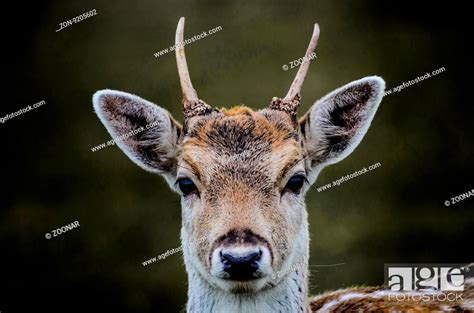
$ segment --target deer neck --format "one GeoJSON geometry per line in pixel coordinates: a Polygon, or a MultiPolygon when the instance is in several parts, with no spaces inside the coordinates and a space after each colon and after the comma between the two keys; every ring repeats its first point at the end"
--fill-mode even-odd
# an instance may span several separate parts
{"type": "Polygon", "coordinates": [[[232,313],[255,312],[264,313],[287,312],[291,313],[296,312],[309,313],[307,299],[307,262],[297,269],[288,273],[278,285],[259,292],[255,294],[236,294],[227,292],[212,286],[202,278],[200,274],[192,270],[188,270],[188,281],[189,285],[188,294],[187,313],[218,313],[223,312],[232,313]]]}

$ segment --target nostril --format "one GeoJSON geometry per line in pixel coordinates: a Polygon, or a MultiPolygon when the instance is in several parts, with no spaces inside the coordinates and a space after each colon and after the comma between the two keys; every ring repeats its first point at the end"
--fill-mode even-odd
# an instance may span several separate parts
{"type": "Polygon", "coordinates": [[[221,262],[223,266],[223,270],[229,274],[230,279],[239,280],[248,280],[254,278],[253,275],[258,269],[259,265],[258,261],[260,261],[262,254],[261,248],[257,251],[253,250],[255,251],[245,254],[239,253],[233,253],[229,251],[220,251],[220,256],[221,262]]]}
{"type": "Polygon", "coordinates": [[[220,254],[220,258],[222,263],[224,267],[224,269],[226,272],[228,268],[229,269],[232,263],[233,258],[230,254],[224,253],[221,250],[220,254]]]}
{"type": "Polygon", "coordinates": [[[258,253],[257,261],[261,259],[262,253],[263,255],[262,249],[259,248],[258,253]]]}
{"type": "Polygon", "coordinates": [[[239,264],[252,263],[260,260],[262,254],[260,250],[259,252],[255,252],[245,256],[241,256],[237,257],[229,253],[225,253],[221,252],[221,259],[223,263],[230,264],[239,264]]]}
{"type": "Polygon", "coordinates": [[[259,261],[261,257],[262,254],[260,250],[257,252],[255,252],[251,254],[247,257],[249,262],[259,261]]]}

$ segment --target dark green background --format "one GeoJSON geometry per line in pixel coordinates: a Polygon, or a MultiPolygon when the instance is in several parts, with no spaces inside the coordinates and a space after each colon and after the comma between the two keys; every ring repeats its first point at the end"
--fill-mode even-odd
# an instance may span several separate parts
{"type": "Polygon", "coordinates": [[[180,212],[179,197],[171,192],[164,180],[137,167],[115,146],[91,153],[90,148],[111,139],[92,110],[91,96],[97,89],[110,88],[133,93],[162,106],[181,119],[181,93],[173,52],[155,59],[153,53],[172,45],[179,16],[186,16],[185,39],[220,25],[222,31],[186,46],[186,52],[194,85],[204,101],[216,106],[229,106],[243,103],[255,109],[266,106],[273,96],[284,96],[297,70],[282,71],[282,66],[304,54],[315,21],[321,25],[320,44],[303,89],[302,114],[321,96],[350,81],[369,75],[381,75],[391,88],[444,66],[446,72],[385,98],[364,140],[355,152],[341,163],[324,170],[307,197],[311,236],[311,294],[358,284],[382,284],[384,263],[440,262],[459,263],[473,261],[472,234],[474,198],[446,207],[443,201],[474,188],[472,84],[472,53],[467,49],[470,29],[467,9],[454,5],[417,5],[412,1],[283,1],[51,1],[32,4],[18,3],[4,13],[2,24],[3,99],[0,111],[1,117],[44,99],[46,105],[1,124],[2,185],[0,201],[1,284],[0,307],[1,312],[90,312],[103,310],[121,312],[178,312],[186,302],[186,275],[180,254],[144,267],[142,261],[179,246],[180,212]],[[380,161],[382,167],[318,194],[315,188],[380,161]],[[96,8],[98,15],[55,33],[59,23],[96,8]],[[44,233],[78,220],[80,227],[50,240],[44,238],[44,233]],[[329,268],[317,266],[338,263],[345,264],[329,268]]]}

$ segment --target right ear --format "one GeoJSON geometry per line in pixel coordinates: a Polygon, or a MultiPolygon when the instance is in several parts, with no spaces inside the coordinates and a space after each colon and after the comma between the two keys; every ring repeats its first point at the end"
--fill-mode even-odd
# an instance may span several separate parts
{"type": "Polygon", "coordinates": [[[357,80],[335,90],[316,102],[300,121],[300,128],[303,134],[305,148],[309,156],[310,166],[313,173],[311,177],[314,182],[319,170],[328,165],[336,163],[348,156],[359,144],[366,133],[371,123],[384,94],[385,82],[381,77],[372,76],[357,80]]]}
{"type": "Polygon", "coordinates": [[[168,111],[150,102],[132,94],[111,90],[100,90],[93,95],[93,105],[97,115],[117,144],[130,159],[145,170],[163,175],[170,184],[174,183],[177,167],[177,157],[179,149],[178,142],[182,132],[182,126],[175,121],[168,111]]]}

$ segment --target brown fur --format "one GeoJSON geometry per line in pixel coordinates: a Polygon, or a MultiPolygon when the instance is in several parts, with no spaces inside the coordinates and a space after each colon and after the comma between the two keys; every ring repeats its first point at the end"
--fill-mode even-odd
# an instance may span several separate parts
{"type": "MultiPolygon", "coordinates": [[[[383,94],[384,81],[377,77],[367,77],[340,88],[319,100],[299,122],[289,113],[272,107],[258,111],[242,106],[226,109],[213,109],[205,114],[186,119],[183,128],[163,109],[133,95],[107,90],[95,93],[94,105],[102,121],[113,136],[136,129],[152,122],[158,122],[158,126],[130,138],[118,144],[135,163],[150,171],[162,174],[175,189],[176,180],[182,178],[191,179],[196,186],[196,192],[181,197],[183,222],[181,232],[185,261],[190,283],[188,312],[219,312],[232,306],[231,312],[252,311],[271,312],[277,306],[279,311],[301,312],[306,311],[309,236],[304,195],[324,166],[338,162],[351,153],[359,143],[370,124],[383,94]],[[269,252],[258,281],[233,282],[223,279],[219,263],[218,247],[237,248],[257,246],[269,252]],[[305,176],[307,183],[297,192],[289,192],[285,187],[289,179],[296,174],[305,176]],[[271,278],[272,274],[285,272],[276,280],[271,278]],[[299,269],[284,272],[298,263],[299,269]]],[[[472,307],[472,291],[465,291],[471,302],[460,303],[401,301],[390,300],[383,289],[366,287],[335,291],[313,298],[309,306],[313,312],[373,311],[388,312],[423,312],[435,310],[461,310],[472,307]]]]}
{"type": "MultiPolygon", "coordinates": [[[[472,306],[472,289],[464,292],[471,297],[467,303],[395,301],[389,299],[390,294],[378,288],[355,288],[328,293],[314,298],[309,305],[306,300],[308,275],[309,235],[304,195],[323,167],[342,160],[354,150],[365,134],[382,99],[385,82],[377,76],[363,78],[341,87],[317,101],[301,120],[297,121],[297,111],[301,98],[301,87],[309,67],[309,63],[302,64],[287,95],[284,99],[274,98],[269,107],[257,112],[243,106],[228,109],[214,109],[199,98],[191,83],[183,46],[175,51],[183,96],[184,126],[179,125],[166,110],[134,95],[112,90],[101,90],[93,96],[94,108],[112,137],[143,127],[147,130],[117,143],[130,159],[146,170],[161,174],[177,192],[184,179],[187,187],[181,188],[183,253],[189,282],[187,311],[191,313],[250,312],[266,313],[281,312],[421,312],[447,310],[458,311],[472,306]],[[243,281],[231,278],[224,267],[223,247],[233,251],[239,258],[260,255],[253,265],[257,270],[243,281]],[[296,179],[297,185],[286,186],[292,177],[296,179]],[[153,128],[145,128],[152,122],[157,125],[153,128]],[[285,272],[295,266],[299,268],[285,272]],[[276,272],[278,279],[272,278],[276,272]]],[[[315,24],[306,56],[315,51],[319,37],[319,26],[315,24]]],[[[176,33],[176,44],[183,42],[184,18],[180,18],[176,33]]]]}
{"type": "MultiPolygon", "coordinates": [[[[240,106],[209,116],[196,117],[189,124],[183,139],[181,154],[182,162],[198,176],[203,187],[200,201],[206,204],[206,212],[202,214],[197,213],[193,238],[200,238],[204,236],[221,237],[228,233],[248,229],[254,230],[257,235],[264,234],[272,243],[268,245],[272,254],[274,245],[288,249],[290,238],[285,236],[273,237],[271,229],[265,230],[264,225],[272,225],[273,232],[279,229],[278,233],[283,234],[286,227],[284,222],[287,218],[275,211],[274,196],[275,188],[286,171],[298,161],[303,159],[304,155],[299,143],[297,133],[291,124],[285,123],[290,121],[287,116],[278,111],[262,112],[255,112],[249,108],[240,106]],[[233,217],[238,210],[239,219],[233,217]],[[224,203],[232,203],[232,208],[224,203]]],[[[208,260],[207,251],[216,239],[210,239],[207,243],[203,242],[200,248],[202,260],[208,260]]],[[[287,256],[286,250],[278,249],[282,252],[280,260],[284,260],[287,256]]]]}
{"type": "Polygon", "coordinates": [[[453,301],[443,300],[447,294],[431,292],[429,291],[423,293],[419,292],[392,292],[392,297],[387,296],[387,290],[382,287],[356,287],[335,291],[329,292],[313,297],[310,301],[311,312],[317,312],[321,313],[326,312],[411,312],[474,312],[472,302],[474,289],[474,285],[472,279],[465,282],[464,292],[452,293],[449,297],[452,299],[456,293],[462,300],[453,301]],[[422,295],[426,296],[428,301],[414,301],[422,295]],[[406,295],[416,295],[414,300],[406,295]],[[400,296],[399,301],[394,295],[400,296]]]}

